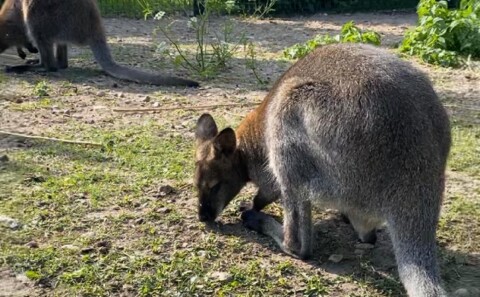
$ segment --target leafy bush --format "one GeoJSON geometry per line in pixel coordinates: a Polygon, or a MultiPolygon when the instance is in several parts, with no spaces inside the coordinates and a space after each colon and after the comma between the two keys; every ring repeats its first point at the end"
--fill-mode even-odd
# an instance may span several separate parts
{"type": "Polygon", "coordinates": [[[353,21],[349,21],[342,26],[341,33],[336,35],[332,36],[328,34],[324,35],[318,35],[314,38],[302,44],[296,44],[284,50],[284,57],[291,59],[295,59],[303,57],[318,47],[321,46],[334,43],[367,43],[376,45],[380,45],[381,41],[381,38],[379,34],[373,31],[367,31],[363,32],[357,27],[353,21]]]}
{"type": "Polygon", "coordinates": [[[400,51],[413,55],[419,56],[422,60],[428,63],[447,67],[450,66],[458,66],[462,61],[462,56],[470,56],[474,58],[480,57],[480,1],[476,0],[462,0],[458,10],[449,10],[447,1],[426,0],[422,0],[419,4],[417,11],[419,17],[418,26],[412,30],[408,31],[400,47],[400,51]]]}

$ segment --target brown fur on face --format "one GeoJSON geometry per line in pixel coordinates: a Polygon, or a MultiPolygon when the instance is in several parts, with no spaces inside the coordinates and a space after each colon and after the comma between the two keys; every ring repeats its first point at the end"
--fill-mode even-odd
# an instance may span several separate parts
{"type": "Polygon", "coordinates": [[[247,182],[245,170],[242,170],[241,157],[237,149],[235,132],[230,128],[226,128],[219,133],[216,124],[210,115],[205,114],[201,116],[197,123],[196,138],[197,143],[196,156],[195,185],[198,191],[199,199],[198,203],[199,217],[200,221],[210,221],[214,220],[243,187],[247,182]]]}

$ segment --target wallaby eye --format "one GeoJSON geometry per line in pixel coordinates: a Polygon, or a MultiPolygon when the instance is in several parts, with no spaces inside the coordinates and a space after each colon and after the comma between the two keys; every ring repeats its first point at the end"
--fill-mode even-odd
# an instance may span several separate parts
{"type": "Polygon", "coordinates": [[[218,193],[221,187],[221,182],[218,183],[210,189],[210,196],[216,196],[218,193]]]}

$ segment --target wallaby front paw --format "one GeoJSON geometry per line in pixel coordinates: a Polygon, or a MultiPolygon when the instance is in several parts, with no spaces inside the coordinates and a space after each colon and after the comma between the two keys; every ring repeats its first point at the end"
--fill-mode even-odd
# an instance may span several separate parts
{"type": "Polygon", "coordinates": [[[241,218],[243,222],[243,225],[247,228],[256,231],[260,233],[263,233],[263,225],[265,224],[265,220],[269,217],[267,215],[261,212],[250,209],[249,210],[243,211],[241,215],[241,218]]]}

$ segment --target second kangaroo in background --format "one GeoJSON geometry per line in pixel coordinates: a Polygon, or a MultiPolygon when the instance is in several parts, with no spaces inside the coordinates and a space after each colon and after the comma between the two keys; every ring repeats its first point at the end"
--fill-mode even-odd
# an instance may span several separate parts
{"type": "Polygon", "coordinates": [[[38,51],[30,42],[25,31],[25,27],[21,10],[21,0],[6,0],[1,7],[0,12],[0,53],[9,48],[10,47],[16,47],[18,55],[21,59],[26,59],[26,54],[22,49],[25,48],[32,53],[37,53],[38,51]]]}
{"type": "MultiPolygon", "coordinates": [[[[199,86],[197,82],[191,80],[154,74],[119,65],[113,59],[107,42],[102,19],[97,4],[96,0],[21,0],[21,14],[30,39],[38,49],[40,53],[40,64],[34,65],[20,65],[7,68],[9,72],[21,72],[38,69],[55,72],[58,68],[63,69],[68,67],[67,44],[89,45],[96,60],[105,72],[116,78],[147,84],[181,86],[199,86]]],[[[0,45],[8,41],[2,40],[0,35],[0,45]]]]}
{"type": "Polygon", "coordinates": [[[204,114],[198,120],[196,131],[196,167],[195,182],[199,195],[199,220],[213,221],[249,180],[258,186],[253,208],[241,214],[245,225],[272,237],[287,254],[302,258],[311,257],[313,236],[312,227],[311,204],[334,208],[347,215],[362,241],[368,241],[377,226],[386,222],[392,240],[401,280],[410,297],[431,297],[448,296],[442,287],[436,256],[436,231],[444,191],[446,162],[451,143],[449,119],[428,78],[409,64],[384,50],[369,45],[340,44],[321,47],[295,64],[278,80],[261,105],[243,120],[236,132],[231,127],[218,132],[216,123],[210,115],[204,114]],[[283,225],[259,210],[280,197],[284,206],[283,225]]]}

